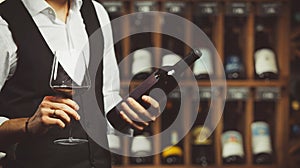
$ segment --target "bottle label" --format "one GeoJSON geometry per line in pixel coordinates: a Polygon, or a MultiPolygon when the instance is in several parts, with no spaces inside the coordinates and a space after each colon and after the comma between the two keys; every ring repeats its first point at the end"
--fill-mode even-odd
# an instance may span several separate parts
{"type": "Polygon", "coordinates": [[[112,134],[108,134],[110,135],[107,135],[109,148],[112,149],[119,150],[121,148],[121,144],[120,137],[116,135],[112,134]]]}
{"type": "Polygon", "coordinates": [[[237,72],[241,72],[243,70],[243,66],[241,61],[239,57],[240,56],[234,55],[230,55],[227,59],[227,61],[225,69],[226,73],[237,72]]]}
{"type": "Polygon", "coordinates": [[[197,145],[211,145],[212,143],[212,141],[210,137],[209,137],[211,132],[209,128],[202,126],[197,126],[199,127],[195,127],[192,132],[193,135],[192,144],[197,145]]]}
{"type": "Polygon", "coordinates": [[[222,153],[222,157],[225,158],[231,156],[239,156],[243,157],[244,156],[244,152],[242,142],[242,136],[239,132],[235,131],[226,131],[226,132],[222,134],[222,149],[223,147],[222,153]]]}
{"type": "Polygon", "coordinates": [[[272,151],[271,144],[269,127],[267,123],[263,122],[255,122],[251,124],[252,136],[252,150],[253,154],[266,153],[270,153],[271,155],[272,151]]]}
{"type": "Polygon", "coordinates": [[[150,52],[146,50],[142,49],[134,52],[133,56],[132,73],[134,75],[136,75],[140,73],[151,73],[152,64],[151,60],[152,56],[151,52],[150,52]]]}
{"type": "Polygon", "coordinates": [[[141,135],[134,137],[132,142],[131,151],[133,154],[144,153],[142,152],[149,154],[151,153],[152,149],[152,145],[150,140],[146,137],[142,135],[141,135]]]}
{"type": "Polygon", "coordinates": [[[177,131],[172,131],[171,136],[171,143],[172,145],[176,145],[179,141],[178,139],[178,135],[177,131]]]}
{"type": "Polygon", "coordinates": [[[207,48],[203,48],[201,49],[202,53],[202,57],[195,62],[194,64],[193,71],[195,75],[206,74],[213,74],[213,62],[212,58],[213,56],[210,50],[206,49],[207,48]]]}
{"type": "Polygon", "coordinates": [[[162,153],[162,157],[165,158],[169,157],[170,156],[177,156],[181,157],[183,154],[183,153],[182,149],[178,146],[169,146],[167,147],[166,147],[162,153]]]}
{"type": "Polygon", "coordinates": [[[259,75],[265,72],[272,72],[276,74],[278,73],[278,71],[276,63],[275,53],[270,49],[260,49],[256,51],[254,55],[255,59],[255,69],[257,74],[259,75]]]}

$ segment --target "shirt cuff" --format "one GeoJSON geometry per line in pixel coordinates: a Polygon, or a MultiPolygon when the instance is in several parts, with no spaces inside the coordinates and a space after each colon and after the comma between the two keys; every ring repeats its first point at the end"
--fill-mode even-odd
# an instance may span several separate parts
{"type": "Polygon", "coordinates": [[[0,125],[2,125],[5,121],[9,120],[9,119],[5,117],[1,117],[0,115],[0,125]]]}
{"type": "MultiPolygon", "coordinates": [[[[4,117],[0,117],[0,125],[2,125],[5,121],[10,120],[8,118],[4,117]]],[[[6,156],[6,153],[2,152],[0,152],[0,160],[6,156]]]]}

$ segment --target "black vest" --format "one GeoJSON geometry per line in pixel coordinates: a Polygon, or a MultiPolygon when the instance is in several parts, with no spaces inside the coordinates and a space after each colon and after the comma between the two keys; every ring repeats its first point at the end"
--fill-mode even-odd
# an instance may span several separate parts
{"type": "MultiPolygon", "coordinates": [[[[4,85],[0,93],[0,115],[10,118],[30,117],[34,114],[45,95],[55,95],[49,86],[49,82],[51,70],[51,66],[53,59],[53,54],[42,36],[30,15],[20,0],[7,0],[0,5],[0,15],[8,22],[10,31],[12,32],[13,38],[18,48],[17,54],[18,58],[16,71],[13,76],[4,85]]],[[[27,138],[18,144],[16,150],[16,160],[11,163],[14,168],[81,168],[96,167],[103,168],[110,167],[110,153],[96,144],[93,140],[88,137],[81,125],[78,122],[73,125],[73,137],[89,138],[89,143],[75,146],[62,146],[53,144],[53,140],[59,137],[68,137],[68,130],[55,127],[51,128],[45,135],[27,138]]],[[[98,20],[96,12],[91,0],[83,0],[81,11],[88,35],[91,36],[94,32],[100,28],[100,24],[98,20]]],[[[103,37],[102,30],[98,37],[102,45],[90,45],[90,62],[95,62],[103,52],[103,37]]],[[[92,80],[98,88],[102,88],[103,81],[102,80],[103,64],[102,61],[97,67],[97,72],[90,73],[97,73],[97,78],[92,80]]],[[[95,91],[98,99],[99,108],[103,111],[103,100],[102,89],[97,89],[101,91],[95,91]]],[[[106,132],[103,131],[103,137],[106,137],[106,132]]],[[[90,71],[96,67],[89,67],[90,71]]],[[[103,121],[103,127],[106,128],[106,125],[103,121]]]]}

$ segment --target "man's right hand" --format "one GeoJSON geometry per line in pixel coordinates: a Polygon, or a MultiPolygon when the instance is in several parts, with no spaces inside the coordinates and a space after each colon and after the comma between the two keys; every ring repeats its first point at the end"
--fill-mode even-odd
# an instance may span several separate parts
{"type": "Polygon", "coordinates": [[[68,124],[70,123],[72,117],[73,118],[79,121],[80,117],[77,112],[79,108],[78,104],[74,101],[70,99],[66,98],[51,96],[46,96],[43,100],[39,106],[39,107],[33,116],[29,119],[28,126],[28,132],[32,134],[39,134],[46,133],[48,129],[52,126],[56,125],[62,128],[63,128],[68,124]]]}

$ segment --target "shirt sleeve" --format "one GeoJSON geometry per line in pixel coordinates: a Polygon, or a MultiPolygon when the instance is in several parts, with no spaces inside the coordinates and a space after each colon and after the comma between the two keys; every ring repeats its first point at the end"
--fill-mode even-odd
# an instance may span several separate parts
{"type": "MultiPolygon", "coordinates": [[[[116,59],[114,48],[114,44],[112,32],[111,23],[108,14],[103,6],[97,2],[93,1],[101,27],[103,32],[104,40],[104,49],[103,62],[104,66],[103,71],[103,80],[104,78],[103,86],[104,106],[105,114],[106,114],[121,101],[122,101],[122,99],[120,95],[120,83],[119,68],[116,59]]],[[[116,132],[109,122],[107,122],[108,124],[108,134],[113,134],[116,132]]],[[[133,131],[134,130],[130,129],[127,134],[131,137],[133,135],[133,131]]]]}
{"type": "Polygon", "coordinates": [[[15,70],[16,66],[17,59],[17,55],[16,53],[17,49],[16,45],[13,40],[12,35],[9,29],[8,30],[8,25],[6,21],[0,17],[0,91],[8,78],[12,76],[15,70]]]}

